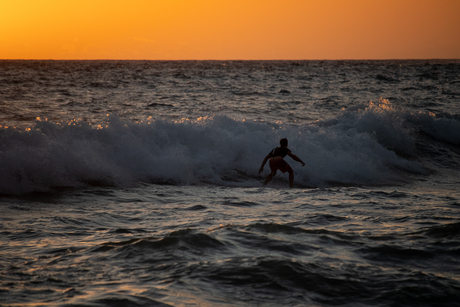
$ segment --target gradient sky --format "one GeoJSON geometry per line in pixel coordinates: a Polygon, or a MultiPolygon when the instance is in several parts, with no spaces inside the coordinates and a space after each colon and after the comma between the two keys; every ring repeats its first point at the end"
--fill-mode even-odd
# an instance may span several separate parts
{"type": "Polygon", "coordinates": [[[196,60],[213,59],[244,59],[248,60],[271,59],[429,59],[435,58],[460,59],[460,0],[454,0],[230,0],[4,0],[0,0],[0,59],[140,59],[163,60],[192,59],[196,60]]]}

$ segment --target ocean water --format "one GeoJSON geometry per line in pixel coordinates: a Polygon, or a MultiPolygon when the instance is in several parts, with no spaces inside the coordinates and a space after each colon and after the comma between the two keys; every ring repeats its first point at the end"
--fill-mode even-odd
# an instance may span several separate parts
{"type": "Polygon", "coordinates": [[[0,306],[460,306],[460,60],[429,60],[425,61],[0,61],[0,306]],[[290,190],[287,175],[279,173],[267,186],[261,185],[270,168],[266,165],[263,174],[257,173],[264,157],[285,136],[293,153],[306,163],[305,167],[286,156],[295,173],[294,188],[290,190]]]}

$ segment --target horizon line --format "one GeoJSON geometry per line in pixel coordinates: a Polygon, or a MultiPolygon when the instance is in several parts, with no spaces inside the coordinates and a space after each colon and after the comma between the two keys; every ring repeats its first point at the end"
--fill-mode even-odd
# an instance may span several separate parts
{"type": "Polygon", "coordinates": [[[0,61],[16,61],[14,60],[23,61],[198,61],[196,62],[203,61],[421,61],[444,60],[450,60],[455,61],[460,60],[460,56],[459,58],[394,58],[384,59],[374,58],[352,59],[348,58],[340,59],[279,59],[105,59],[101,58],[87,59],[71,59],[73,58],[65,59],[39,58],[30,59],[26,58],[16,58],[18,59],[10,58],[0,59],[0,61]]]}

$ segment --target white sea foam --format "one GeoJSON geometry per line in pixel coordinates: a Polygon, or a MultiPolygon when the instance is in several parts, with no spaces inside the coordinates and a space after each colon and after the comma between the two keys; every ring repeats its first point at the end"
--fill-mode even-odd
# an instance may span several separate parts
{"type": "MultiPolygon", "coordinates": [[[[424,169],[419,162],[404,159],[396,152],[413,153],[414,139],[410,132],[414,129],[403,118],[405,112],[394,110],[388,102],[377,105],[371,104],[362,110],[346,111],[333,120],[308,125],[276,124],[258,121],[241,121],[218,115],[192,120],[171,121],[149,120],[138,123],[125,122],[116,116],[110,116],[106,124],[95,129],[82,121],[75,120],[67,123],[53,123],[46,121],[38,121],[34,129],[27,131],[5,129],[1,132],[0,193],[18,194],[58,187],[74,187],[89,184],[128,186],[141,182],[181,184],[258,185],[263,178],[257,174],[262,160],[269,151],[277,145],[280,138],[288,137],[290,149],[307,164],[304,168],[288,157],[286,158],[295,171],[297,183],[301,185],[351,184],[364,185],[393,184],[401,179],[401,173],[423,173],[424,169]]],[[[435,120],[428,116],[426,122],[435,125],[435,120]]],[[[287,175],[278,174],[280,178],[287,180],[287,175]]],[[[269,170],[266,164],[264,175],[268,174],[269,170]]]]}

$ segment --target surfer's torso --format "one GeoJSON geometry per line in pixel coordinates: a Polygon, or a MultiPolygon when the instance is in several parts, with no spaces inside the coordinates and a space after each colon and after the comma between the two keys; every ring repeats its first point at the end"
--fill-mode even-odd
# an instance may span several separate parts
{"type": "Polygon", "coordinates": [[[286,147],[275,147],[270,153],[271,157],[277,157],[279,156],[283,158],[291,151],[286,147]]]}

